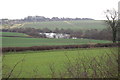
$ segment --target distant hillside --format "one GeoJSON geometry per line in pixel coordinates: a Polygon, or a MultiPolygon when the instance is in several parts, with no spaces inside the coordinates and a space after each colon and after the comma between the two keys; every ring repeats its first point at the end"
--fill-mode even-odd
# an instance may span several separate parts
{"type": "Polygon", "coordinates": [[[49,17],[39,16],[28,16],[23,19],[11,19],[13,20],[9,19],[5,18],[7,19],[0,19],[0,25],[2,23],[4,25],[10,25],[19,24],[27,22],[40,22],[53,21],[65,21],[78,20],[95,20],[91,18],[66,18],[62,17],[62,18],[57,17],[47,18],[49,17]]]}
{"type": "Polygon", "coordinates": [[[81,30],[95,29],[101,30],[107,27],[107,26],[104,21],[98,20],[74,20],[72,21],[54,21],[40,22],[28,22],[17,26],[17,27],[26,28],[30,27],[31,28],[38,28],[36,29],[41,28],[39,29],[47,28],[53,30],[57,28],[59,29],[63,28],[64,29],[70,29],[74,30],[83,29],[81,30]]]}

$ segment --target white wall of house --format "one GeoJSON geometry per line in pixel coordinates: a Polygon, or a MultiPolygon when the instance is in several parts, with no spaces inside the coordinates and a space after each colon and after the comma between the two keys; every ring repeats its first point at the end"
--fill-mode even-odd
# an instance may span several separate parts
{"type": "Polygon", "coordinates": [[[65,34],[53,33],[39,33],[42,34],[46,35],[47,38],[58,38],[56,39],[61,38],[66,38],[66,39],[70,38],[70,35],[69,34],[65,34]]]}

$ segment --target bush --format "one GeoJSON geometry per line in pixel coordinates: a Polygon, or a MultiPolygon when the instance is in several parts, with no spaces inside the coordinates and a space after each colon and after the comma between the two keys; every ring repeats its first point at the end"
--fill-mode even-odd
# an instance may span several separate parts
{"type": "Polygon", "coordinates": [[[113,78],[113,80],[117,80],[118,76],[118,54],[117,54],[114,52],[111,53],[113,54],[110,54],[106,52],[103,56],[99,56],[91,58],[89,57],[84,57],[83,59],[79,57],[79,55],[74,59],[73,60],[69,59],[69,58],[66,54],[67,62],[65,62],[64,67],[65,65],[64,70],[64,71],[62,70],[58,72],[58,70],[57,72],[54,65],[56,64],[51,64],[53,65],[48,67],[50,67],[50,70],[52,74],[50,74],[52,78],[113,78]]]}

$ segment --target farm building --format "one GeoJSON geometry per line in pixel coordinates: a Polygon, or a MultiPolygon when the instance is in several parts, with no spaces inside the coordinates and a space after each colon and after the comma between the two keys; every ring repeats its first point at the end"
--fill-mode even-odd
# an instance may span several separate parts
{"type": "Polygon", "coordinates": [[[55,39],[62,38],[69,39],[70,37],[70,35],[69,34],[65,34],[55,33],[41,33],[39,34],[43,34],[48,38],[57,38],[55,39]]]}

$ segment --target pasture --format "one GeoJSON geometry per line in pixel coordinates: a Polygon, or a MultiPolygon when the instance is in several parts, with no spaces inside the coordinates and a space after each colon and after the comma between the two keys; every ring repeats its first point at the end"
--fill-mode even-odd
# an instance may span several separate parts
{"type": "Polygon", "coordinates": [[[57,39],[43,38],[30,38],[16,37],[0,37],[1,40],[2,38],[2,47],[24,47],[39,46],[45,46],[60,45],[75,45],[84,44],[88,44],[103,43],[111,43],[111,41],[104,40],[100,40],[86,39],[57,39]]]}
{"type": "Polygon", "coordinates": [[[18,36],[22,37],[26,37],[29,36],[23,33],[11,32],[2,32],[2,34],[0,34],[0,35],[5,36],[18,36]]]}
{"type": "MultiPolygon", "coordinates": [[[[73,76],[69,76],[63,73],[65,72],[70,73],[66,71],[66,66],[68,67],[70,67],[70,65],[67,66],[67,62],[68,64],[70,61],[73,66],[77,57],[78,57],[79,61],[81,61],[79,64],[79,65],[84,64],[82,67],[80,65],[79,68],[81,71],[79,72],[81,76],[79,77],[86,77],[82,74],[84,73],[84,69],[85,67],[88,75],[89,73],[88,77],[110,77],[111,75],[115,77],[117,76],[117,72],[118,66],[115,61],[117,60],[117,54],[118,56],[117,48],[94,48],[90,49],[86,48],[87,49],[75,49],[63,50],[59,50],[41,51],[34,51],[16,52],[12,52],[4,53],[3,60],[3,76],[4,78],[8,76],[9,73],[15,64],[19,61],[21,61],[15,68],[10,77],[11,78],[49,78],[53,77],[55,78],[59,78],[61,77],[59,73],[61,72],[63,74],[62,77],[75,78],[73,76]],[[54,71],[56,73],[51,73],[51,69],[54,71]],[[107,75],[106,71],[110,72],[109,73],[109,75],[107,75]],[[92,74],[96,71],[98,73],[94,74],[92,74]],[[109,59],[108,57],[109,55],[109,59]]],[[[73,71],[77,71],[78,74],[78,72],[79,71],[75,69],[75,70],[73,71]]],[[[71,69],[74,69],[75,65],[73,68],[71,69]]]]}
{"type": "Polygon", "coordinates": [[[21,28],[19,27],[24,28],[35,28],[39,29],[40,27],[40,29],[47,28],[53,30],[57,28],[60,29],[62,28],[65,29],[80,30],[79,29],[83,30],[96,29],[101,30],[106,28],[106,26],[105,21],[99,20],[76,20],[78,21],[72,20],[74,21],[54,21],[40,22],[29,22],[25,23],[20,26],[16,26],[18,27],[21,28]]]}

